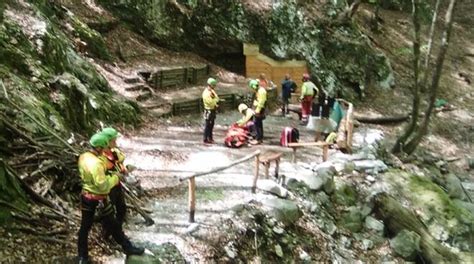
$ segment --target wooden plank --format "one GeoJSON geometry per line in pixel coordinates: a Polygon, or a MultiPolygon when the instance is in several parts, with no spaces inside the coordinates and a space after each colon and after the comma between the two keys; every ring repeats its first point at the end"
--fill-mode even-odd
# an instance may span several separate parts
{"type": "Polygon", "coordinates": [[[252,193],[256,193],[257,181],[258,181],[259,169],[259,163],[260,165],[259,159],[259,155],[256,155],[255,158],[255,169],[253,181],[252,186],[252,193]]]}
{"type": "Polygon", "coordinates": [[[325,146],[329,146],[330,144],[326,142],[295,142],[293,143],[289,143],[288,146],[291,147],[301,147],[316,146],[320,147],[325,146]]]}

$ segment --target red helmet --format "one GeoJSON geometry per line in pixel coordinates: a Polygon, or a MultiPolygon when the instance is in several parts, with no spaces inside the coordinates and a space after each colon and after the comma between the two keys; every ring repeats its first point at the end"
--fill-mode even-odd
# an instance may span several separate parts
{"type": "Polygon", "coordinates": [[[303,81],[306,81],[310,79],[310,75],[308,73],[304,73],[302,77],[303,81]]]}

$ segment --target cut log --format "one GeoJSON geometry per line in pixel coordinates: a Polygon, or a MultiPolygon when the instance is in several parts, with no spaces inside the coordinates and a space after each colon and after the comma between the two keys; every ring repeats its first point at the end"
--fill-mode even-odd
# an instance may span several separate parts
{"type": "Polygon", "coordinates": [[[409,115],[389,116],[372,117],[355,115],[354,118],[358,121],[362,123],[377,124],[385,124],[398,123],[406,121],[409,119],[409,115]]]}
{"type": "Polygon", "coordinates": [[[400,231],[404,229],[415,232],[420,236],[421,257],[429,263],[460,263],[460,260],[458,256],[442,245],[429,233],[425,226],[417,217],[414,213],[404,207],[396,200],[385,193],[379,193],[374,198],[374,209],[377,217],[383,220],[391,234],[398,234],[400,231]]]}

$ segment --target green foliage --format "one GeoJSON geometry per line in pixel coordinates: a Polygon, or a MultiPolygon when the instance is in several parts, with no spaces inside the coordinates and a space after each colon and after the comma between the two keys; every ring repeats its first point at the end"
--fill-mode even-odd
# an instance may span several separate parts
{"type": "MultiPolygon", "coordinates": [[[[0,201],[10,204],[15,207],[25,209],[27,205],[26,202],[26,196],[18,182],[15,177],[8,168],[3,159],[0,159],[0,201]]],[[[9,211],[12,209],[10,207],[6,207],[0,203],[0,225],[9,222],[7,221],[10,217],[9,211]]]]}
{"type": "Polygon", "coordinates": [[[79,38],[87,43],[87,49],[96,57],[100,59],[107,60],[111,60],[111,56],[108,50],[104,40],[100,34],[96,31],[90,28],[85,24],[80,21],[77,17],[72,17],[71,21],[75,30],[75,31],[79,38]]]}

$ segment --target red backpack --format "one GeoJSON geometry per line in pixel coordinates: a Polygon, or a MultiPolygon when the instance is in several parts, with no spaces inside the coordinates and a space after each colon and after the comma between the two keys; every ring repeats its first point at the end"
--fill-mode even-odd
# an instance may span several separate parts
{"type": "Polygon", "coordinates": [[[289,143],[298,142],[299,138],[299,132],[296,128],[290,127],[284,127],[281,133],[280,140],[280,145],[283,146],[287,147],[289,143]]]}
{"type": "Polygon", "coordinates": [[[224,141],[224,143],[227,147],[232,148],[238,148],[246,144],[247,144],[249,136],[248,135],[248,129],[237,126],[231,126],[227,132],[224,141]]]}

